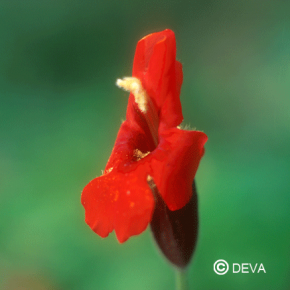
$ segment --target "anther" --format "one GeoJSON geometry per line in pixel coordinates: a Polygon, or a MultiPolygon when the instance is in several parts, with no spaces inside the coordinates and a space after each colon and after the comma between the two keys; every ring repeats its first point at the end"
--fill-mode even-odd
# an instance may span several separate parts
{"type": "Polygon", "coordinates": [[[147,109],[147,103],[148,97],[146,92],[143,88],[141,83],[140,80],[134,77],[125,77],[122,79],[117,79],[116,84],[118,87],[122,88],[127,91],[131,92],[134,96],[135,97],[135,101],[138,105],[138,106],[141,111],[141,112],[146,113],[147,109]]]}

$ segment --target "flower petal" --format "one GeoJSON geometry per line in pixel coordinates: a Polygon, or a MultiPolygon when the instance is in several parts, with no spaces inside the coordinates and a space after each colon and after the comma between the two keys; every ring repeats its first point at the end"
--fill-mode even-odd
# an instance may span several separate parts
{"type": "MultiPolygon", "coordinates": [[[[158,33],[151,34],[143,38],[138,42],[134,59],[133,70],[133,76],[139,78],[141,81],[142,85],[156,107],[160,120],[160,126],[165,127],[173,127],[178,125],[183,121],[182,110],[179,96],[182,80],[182,66],[176,59],[176,42],[174,32],[168,29],[158,33]]],[[[130,111],[130,107],[132,105],[129,101],[127,112],[130,111]]]]}
{"type": "Polygon", "coordinates": [[[137,167],[136,170],[121,174],[113,170],[106,174],[93,180],[84,188],[81,201],[85,209],[85,218],[86,222],[91,228],[95,232],[102,237],[106,237],[114,228],[117,236],[120,243],[125,242],[130,236],[137,235],[144,231],[151,220],[154,207],[154,199],[151,191],[147,183],[147,176],[142,168],[137,167]]]}
{"type": "Polygon", "coordinates": [[[174,128],[163,132],[160,136],[160,143],[157,148],[148,157],[144,158],[144,161],[150,159],[150,164],[152,171],[154,181],[162,197],[170,210],[178,210],[188,203],[192,195],[192,185],[200,160],[204,153],[204,145],[207,141],[207,137],[203,132],[197,131],[190,131],[174,128]]]}

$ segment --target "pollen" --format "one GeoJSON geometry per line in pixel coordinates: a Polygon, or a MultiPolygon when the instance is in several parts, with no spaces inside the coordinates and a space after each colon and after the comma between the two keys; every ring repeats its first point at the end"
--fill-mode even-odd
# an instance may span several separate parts
{"type": "Polygon", "coordinates": [[[110,173],[113,169],[113,167],[110,168],[104,171],[105,174],[110,173]]]}
{"type": "Polygon", "coordinates": [[[142,159],[147,156],[150,152],[149,150],[147,153],[144,153],[138,149],[135,149],[133,154],[137,162],[138,161],[142,159]]]}
{"type": "Polygon", "coordinates": [[[146,92],[142,86],[141,82],[138,78],[132,77],[125,77],[122,79],[117,79],[116,84],[118,87],[122,88],[126,91],[127,91],[131,92],[134,96],[135,97],[135,101],[141,111],[141,112],[146,113],[148,105],[148,97],[146,92]]]}
{"type": "Polygon", "coordinates": [[[156,185],[152,176],[148,175],[147,178],[147,183],[151,189],[152,193],[153,191],[153,194],[156,189],[156,185]]]}
{"type": "Polygon", "coordinates": [[[153,181],[153,177],[149,175],[147,177],[147,182],[149,182],[153,181]]]}

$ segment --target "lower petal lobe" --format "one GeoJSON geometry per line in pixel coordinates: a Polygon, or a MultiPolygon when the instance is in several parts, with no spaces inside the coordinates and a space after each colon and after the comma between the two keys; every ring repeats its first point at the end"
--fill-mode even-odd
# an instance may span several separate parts
{"type": "Polygon", "coordinates": [[[144,231],[151,220],[154,207],[154,199],[151,191],[147,183],[147,175],[143,168],[137,167],[133,171],[125,173],[119,173],[116,169],[91,181],[84,189],[82,195],[82,203],[86,211],[85,216],[86,223],[101,237],[106,237],[114,228],[119,242],[125,242],[130,236],[137,235],[144,231]]]}

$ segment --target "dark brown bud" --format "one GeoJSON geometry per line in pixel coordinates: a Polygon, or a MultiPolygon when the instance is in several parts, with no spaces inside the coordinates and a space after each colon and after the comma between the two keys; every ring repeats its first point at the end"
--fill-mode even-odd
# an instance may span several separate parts
{"type": "Polygon", "coordinates": [[[151,224],[153,235],[159,247],[167,259],[176,266],[182,269],[188,265],[192,257],[196,244],[198,232],[198,214],[197,195],[195,183],[193,181],[192,190],[193,192],[192,197],[188,204],[179,210],[173,211],[169,210],[159,193],[157,188],[154,184],[149,182],[150,185],[155,198],[156,204],[151,224]]]}

